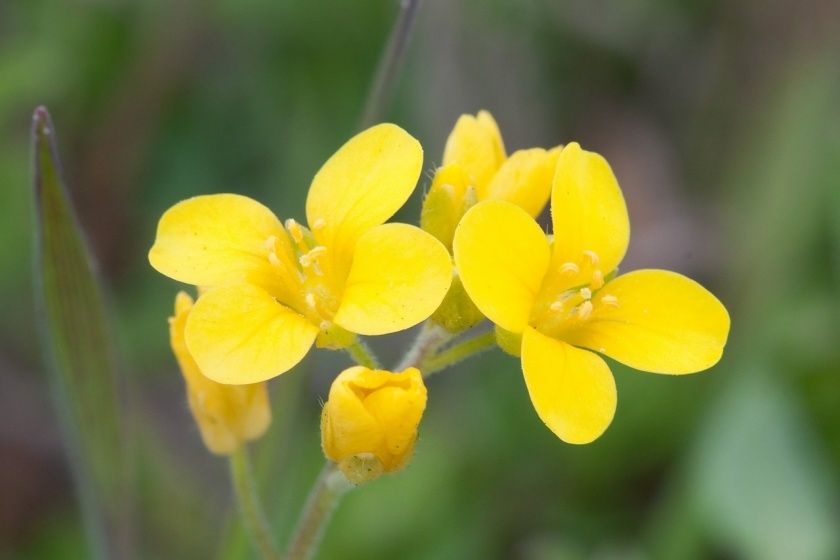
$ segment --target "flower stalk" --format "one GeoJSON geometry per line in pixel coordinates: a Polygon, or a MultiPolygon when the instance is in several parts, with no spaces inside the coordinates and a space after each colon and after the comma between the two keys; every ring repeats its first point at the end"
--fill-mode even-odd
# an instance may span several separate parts
{"type": "Polygon", "coordinates": [[[433,374],[456,364],[468,358],[481,353],[494,347],[496,343],[495,335],[493,331],[487,331],[459,342],[437,353],[431,355],[421,362],[419,368],[422,372],[425,378],[433,374]]]}
{"type": "Polygon", "coordinates": [[[403,357],[394,368],[394,371],[402,371],[410,367],[416,367],[422,371],[425,376],[425,372],[420,366],[433,355],[445,344],[452,339],[455,335],[449,332],[442,327],[426,320],[411,346],[406,352],[403,357]]]}
{"type": "Polygon", "coordinates": [[[281,556],[275,547],[267,521],[260,503],[246,446],[242,445],[239,449],[230,455],[231,478],[238,504],[242,522],[255,548],[263,560],[280,560],[281,556]]]}
{"type": "Polygon", "coordinates": [[[381,367],[381,362],[369,346],[362,340],[357,337],[354,342],[347,347],[346,351],[357,364],[372,369],[377,369],[381,367]]]}
{"type": "Polygon", "coordinates": [[[307,500],[287,552],[286,560],[307,560],[312,558],[316,552],[326,527],[342,496],[354,487],[336,467],[335,463],[328,461],[321,471],[307,500]]]}
{"type": "Polygon", "coordinates": [[[365,129],[379,120],[390,99],[396,77],[404,59],[419,7],[420,0],[400,0],[400,12],[395,23],[387,45],[377,68],[373,83],[371,87],[360,123],[360,129],[365,129]]]}

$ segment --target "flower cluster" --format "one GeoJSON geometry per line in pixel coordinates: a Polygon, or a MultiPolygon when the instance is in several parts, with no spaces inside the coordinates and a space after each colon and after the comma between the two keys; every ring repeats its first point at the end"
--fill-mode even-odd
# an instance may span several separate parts
{"type": "MultiPolygon", "coordinates": [[[[617,401],[614,379],[601,354],[640,370],[681,375],[709,368],[719,360],[728,335],[729,317],[722,303],[697,283],[676,273],[658,270],[616,273],[629,242],[629,220],[620,188],[606,160],[573,142],[563,147],[522,149],[507,156],[497,124],[488,112],[458,118],[423,204],[420,227],[386,222],[412,195],[424,163],[420,143],[392,123],[375,126],[353,137],[327,161],[313,178],[306,203],[306,225],[292,219],[281,221],[269,209],[248,197],[232,194],[200,196],[176,204],[162,216],[149,258],[153,267],[171,278],[200,288],[197,302],[179,294],[172,324],[172,344],[187,381],[190,404],[209,449],[223,453],[262,433],[270,420],[264,382],[293,368],[312,348],[351,349],[359,344],[358,335],[382,335],[404,330],[429,319],[455,338],[486,318],[495,324],[498,345],[521,358],[527,389],[539,417],[562,441],[585,444],[597,438],[612,421],[617,401]],[[535,220],[551,200],[552,235],[547,235],[535,220]]],[[[344,371],[334,381],[322,413],[322,446],[327,457],[337,463],[348,479],[358,483],[402,467],[411,455],[427,396],[421,372],[412,366],[399,373],[359,366],[344,371]]]]}

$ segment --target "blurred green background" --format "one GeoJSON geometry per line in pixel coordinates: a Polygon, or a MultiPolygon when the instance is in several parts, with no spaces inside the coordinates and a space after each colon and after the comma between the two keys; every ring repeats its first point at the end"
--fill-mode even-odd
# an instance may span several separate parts
{"type": "MultiPolygon", "coordinates": [[[[598,442],[584,447],[565,445],[548,432],[532,410],[516,361],[496,351],[434,378],[415,460],[406,471],[352,492],[339,509],[318,558],[483,559],[840,559],[840,3],[823,1],[561,0],[425,0],[387,118],[412,132],[424,145],[428,172],[439,162],[446,136],[459,113],[490,109],[499,122],[509,150],[576,140],[610,160],[627,197],[633,231],[625,269],[660,266],[689,274],[718,294],[731,312],[733,329],[723,361],[708,373],[677,378],[638,373],[614,364],[620,402],[614,424],[598,442]]],[[[302,218],[306,189],[317,168],[355,129],[376,64],[397,10],[397,1],[255,0],[178,1],[2,0],[0,12],[0,558],[86,558],[84,537],[35,333],[31,269],[32,207],[28,129],[32,109],[42,102],[52,109],[71,193],[108,285],[124,367],[136,493],[133,526],[140,558],[250,558],[250,550],[232,513],[226,462],[205,452],[187,408],[180,376],[168,346],[166,322],[178,285],[151,270],[145,258],[159,214],[183,197],[226,190],[255,196],[284,217],[302,218]]],[[[294,371],[272,382],[274,423],[254,450],[265,501],[282,544],[321,462],[318,429],[319,402],[347,357],[318,351],[294,371]]],[[[371,342],[390,362],[412,332],[371,342]]],[[[399,220],[416,222],[427,174],[399,220]]]]}

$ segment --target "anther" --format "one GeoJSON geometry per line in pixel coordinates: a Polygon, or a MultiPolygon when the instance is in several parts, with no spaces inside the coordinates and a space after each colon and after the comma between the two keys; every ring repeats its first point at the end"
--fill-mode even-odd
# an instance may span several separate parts
{"type": "Polygon", "coordinates": [[[600,299],[603,304],[615,307],[618,307],[618,300],[617,296],[611,295],[605,295],[600,299]]]}
{"type": "Polygon", "coordinates": [[[285,225],[286,229],[288,230],[296,244],[300,244],[303,240],[303,232],[301,227],[295,220],[290,218],[286,220],[285,225]]]}
{"type": "Polygon", "coordinates": [[[579,292],[582,297],[586,300],[590,300],[592,296],[592,292],[589,288],[583,287],[585,288],[581,288],[579,292]]]}
{"type": "Polygon", "coordinates": [[[276,252],[272,251],[268,253],[268,259],[271,265],[275,266],[279,266],[280,264],[279,258],[277,256],[276,252]]]}
{"type": "Polygon", "coordinates": [[[591,301],[587,300],[580,305],[577,309],[577,314],[580,319],[585,319],[589,317],[593,309],[593,305],[591,301]]]}
{"type": "Polygon", "coordinates": [[[555,312],[560,311],[563,307],[563,303],[560,301],[554,301],[550,306],[550,310],[555,312]]]}
{"type": "Polygon", "coordinates": [[[302,267],[306,268],[314,265],[317,275],[323,274],[318,266],[318,257],[326,251],[326,247],[322,246],[317,246],[299,257],[299,262],[302,267]]]}
{"type": "Polygon", "coordinates": [[[264,245],[264,247],[268,250],[274,250],[275,246],[276,246],[277,236],[271,235],[265,240],[264,245]]]}
{"type": "Polygon", "coordinates": [[[591,250],[584,250],[583,252],[584,256],[588,258],[592,264],[593,266],[597,266],[599,262],[599,259],[598,254],[591,250]]]}
{"type": "Polygon", "coordinates": [[[314,294],[310,292],[306,294],[305,299],[306,302],[308,306],[314,309],[316,306],[316,300],[314,294]]]}
{"type": "Polygon", "coordinates": [[[317,230],[323,228],[326,224],[325,220],[322,218],[318,218],[311,224],[312,230],[317,230]]]}
{"type": "Polygon", "coordinates": [[[570,262],[562,264],[559,270],[561,274],[569,276],[578,274],[581,270],[577,264],[570,262]]]}

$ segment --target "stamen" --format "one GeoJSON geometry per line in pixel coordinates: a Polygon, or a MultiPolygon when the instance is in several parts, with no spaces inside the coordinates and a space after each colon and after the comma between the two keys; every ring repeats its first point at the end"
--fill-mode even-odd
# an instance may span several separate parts
{"type": "Polygon", "coordinates": [[[276,252],[272,251],[268,253],[268,259],[271,265],[276,266],[280,266],[280,262],[278,257],[277,256],[276,252]]]}
{"type": "Polygon", "coordinates": [[[595,269],[593,272],[591,282],[591,287],[593,290],[597,290],[601,288],[604,284],[604,279],[603,274],[600,269],[595,269]]]}
{"type": "Polygon", "coordinates": [[[568,276],[576,275],[580,272],[580,268],[577,264],[570,262],[562,264],[559,270],[561,274],[568,276]]]}
{"type": "Polygon", "coordinates": [[[325,220],[322,218],[318,218],[313,222],[312,227],[311,225],[312,230],[317,230],[323,228],[326,224],[325,220]]]}
{"type": "Polygon", "coordinates": [[[295,220],[290,218],[286,220],[285,225],[286,229],[288,230],[296,244],[301,244],[304,238],[303,231],[301,227],[295,220]]]}
{"type": "Polygon", "coordinates": [[[563,307],[563,303],[560,301],[554,301],[550,306],[550,310],[555,312],[560,311],[563,307]]]}
{"type": "Polygon", "coordinates": [[[277,238],[278,237],[274,235],[270,235],[264,242],[264,246],[267,250],[272,251],[275,249],[277,238]]]}
{"type": "Polygon", "coordinates": [[[613,295],[605,295],[600,299],[603,304],[615,307],[618,307],[618,300],[617,296],[613,295]]]}
{"type": "Polygon", "coordinates": [[[316,300],[314,294],[310,292],[306,294],[305,299],[306,302],[308,306],[314,309],[316,306],[316,300]]]}
{"type": "Polygon", "coordinates": [[[587,319],[591,314],[593,309],[593,305],[591,301],[587,300],[580,305],[577,309],[577,314],[580,319],[587,319]]]}
{"type": "Polygon", "coordinates": [[[599,262],[599,259],[598,254],[591,250],[584,250],[583,255],[589,259],[593,266],[597,266],[599,262]]]}
{"type": "Polygon", "coordinates": [[[592,296],[592,292],[589,288],[583,287],[585,288],[581,288],[579,292],[582,297],[586,300],[590,300],[592,296]]]}

